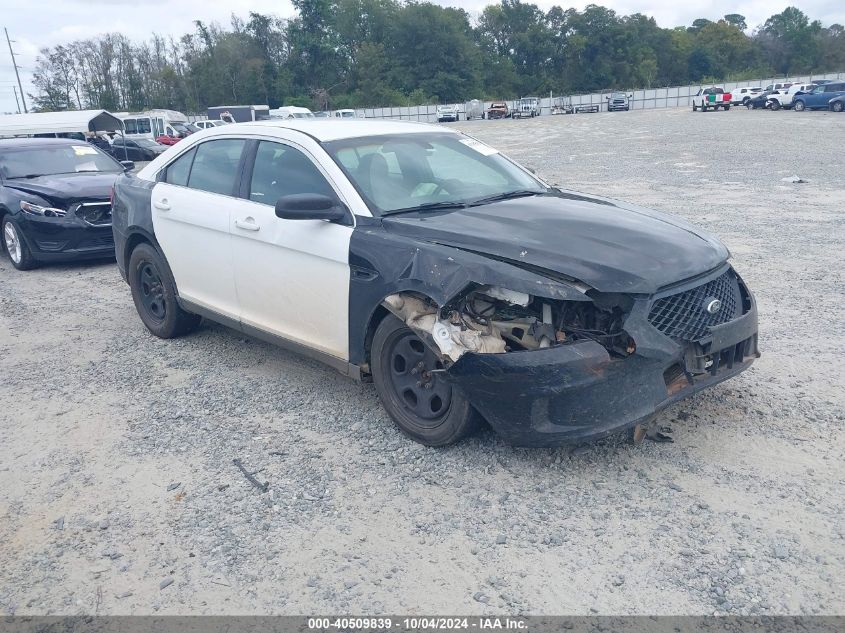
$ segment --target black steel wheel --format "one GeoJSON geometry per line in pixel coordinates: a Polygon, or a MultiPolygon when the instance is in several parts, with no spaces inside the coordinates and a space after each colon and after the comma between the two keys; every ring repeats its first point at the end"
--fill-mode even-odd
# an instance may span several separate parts
{"type": "Polygon", "coordinates": [[[184,310],[178,305],[175,283],[171,272],[165,260],[152,245],[143,242],[132,251],[127,272],[133,299],[140,318],[152,334],[161,338],[174,338],[190,332],[200,323],[200,317],[184,310]]]}
{"type": "Polygon", "coordinates": [[[379,324],[373,339],[371,354],[373,379],[380,398],[386,410],[400,429],[416,441],[431,446],[442,446],[455,443],[476,429],[480,417],[456,386],[446,379],[440,359],[411,329],[394,316],[388,316],[379,324]]]}
{"type": "Polygon", "coordinates": [[[148,317],[155,322],[160,323],[164,321],[167,310],[163,285],[158,271],[154,264],[148,261],[143,263],[137,271],[139,292],[142,305],[148,317]]]}

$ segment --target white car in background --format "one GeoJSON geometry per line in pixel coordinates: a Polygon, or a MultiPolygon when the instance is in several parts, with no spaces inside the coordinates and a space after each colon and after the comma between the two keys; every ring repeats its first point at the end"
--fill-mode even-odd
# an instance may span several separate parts
{"type": "Polygon", "coordinates": [[[763,92],[763,88],[759,86],[748,86],[737,88],[731,91],[732,98],[731,103],[734,104],[740,104],[744,105],[751,99],[757,96],[763,92]]]}
{"type": "Polygon", "coordinates": [[[292,106],[280,107],[282,108],[271,109],[269,112],[271,119],[305,119],[314,118],[313,112],[308,108],[292,106]]]}
{"type": "Polygon", "coordinates": [[[784,108],[791,108],[794,98],[798,93],[809,92],[815,88],[816,84],[811,83],[801,84],[794,84],[786,90],[782,90],[769,95],[767,104],[770,109],[775,111],[784,108]]]}
{"type": "Polygon", "coordinates": [[[356,118],[356,113],[354,109],[341,109],[334,112],[334,118],[356,118]]]}
{"type": "Polygon", "coordinates": [[[192,124],[202,130],[209,129],[226,124],[226,122],[219,120],[208,120],[196,121],[192,124]]]}
{"type": "Polygon", "coordinates": [[[459,121],[459,113],[457,105],[439,105],[436,109],[437,122],[452,121],[459,121]]]}

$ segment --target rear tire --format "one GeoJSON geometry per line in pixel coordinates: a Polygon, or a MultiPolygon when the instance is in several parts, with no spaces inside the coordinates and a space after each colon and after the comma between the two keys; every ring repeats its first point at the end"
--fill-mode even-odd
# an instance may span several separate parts
{"type": "Polygon", "coordinates": [[[143,323],[151,333],[160,338],[166,339],[178,337],[188,333],[197,327],[201,320],[200,316],[192,314],[182,309],[178,304],[176,288],[172,273],[163,257],[150,244],[142,243],[132,251],[127,272],[133,299],[138,313],[143,323]]]}
{"type": "Polygon", "coordinates": [[[724,105],[724,111],[729,111],[731,107],[730,104],[728,104],[724,105]]]}
{"type": "Polygon", "coordinates": [[[831,109],[834,112],[843,112],[843,109],[845,109],[845,104],[841,101],[837,101],[832,104],[831,109]]]}
{"type": "Polygon", "coordinates": [[[374,385],[384,407],[399,429],[415,441],[428,446],[444,446],[455,443],[474,432],[478,428],[481,418],[463,394],[434,370],[442,368],[437,357],[410,328],[392,314],[382,320],[374,334],[371,351],[371,362],[374,385]]]}
{"type": "Polygon", "coordinates": [[[33,256],[16,222],[11,217],[5,216],[2,222],[2,247],[8,255],[13,266],[18,270],[23,271],[30,270],[38,266],[38,262],[33,256]]]}

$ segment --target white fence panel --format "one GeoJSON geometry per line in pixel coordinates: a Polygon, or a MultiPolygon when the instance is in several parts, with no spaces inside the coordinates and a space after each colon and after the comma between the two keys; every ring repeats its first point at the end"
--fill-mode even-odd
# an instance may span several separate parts
{"type": "MultiPolygon", "coordinates": [[[[636,110],[673,107],[690,107],[690,98],[703,86],[697,84],[693,85],[631,90],[625,90],[626,94],[633,94],[630,104],[631,109],[636,110]]],[[[431,122],[436,121],[436,105],[430,104],[358,109],[357,114],[366,118],[377,118],[431,122]]],[[[845,72],[829,73],[787,78],[777,77],[720,83],[729,92],[745,86],[760,86],[764,88],[770,84],[788,81],[795,83],[808,83],[814,79],[845,80],[845,72]]],[[[540,97],[540,110],[543,115],[549,113],[557,98],[561,98],[575,106],[598,105],[601,110],[606,110],[607,97],[610,91],[600,93],[569,95],[559,95],[540,97]]],[[[462,119],[465,118],[465,102],[457,104],[462,119]]],[[[517,99],[504,99],[513,110],[518,101],[517,99]]],[[[490,107],[491,101],[483,101],[485,110],[490,107]]]]}

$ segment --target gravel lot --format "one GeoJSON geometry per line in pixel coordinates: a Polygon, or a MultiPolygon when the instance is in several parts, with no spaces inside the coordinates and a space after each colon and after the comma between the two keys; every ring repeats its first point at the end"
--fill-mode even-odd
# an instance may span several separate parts
{"type": "Polygon", "coordinates": [[[664,411],[659,422],[672,427],[675,442],[632,446],[623,438],[552,450],[513,449],[488,431],[449,450],[426,449],[404,438],[389,422],[371,385],[355,383],[322,366],[208,322],[188,338],[163,342],[146,333],[113,263],[55,266],[20,274],[0,260],[0,613],[41,614],[521,613],[576,614],[845,613],[845,518],[843,514],[845,291],[842,266],[845,199],[845,114],[731,111],[701,114],[682,109],[457,124],[564,186],[630,200],[681,215],[720,235],[732,250],[736,267],[756,292],[760,310],[762,359],[744,375],[664,411]],[[262,495],[231,462],[237,457],[271,489],[262,495]],[[809,182],[789,185],[781,180],[794,174],[809,182]]]}

